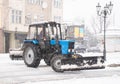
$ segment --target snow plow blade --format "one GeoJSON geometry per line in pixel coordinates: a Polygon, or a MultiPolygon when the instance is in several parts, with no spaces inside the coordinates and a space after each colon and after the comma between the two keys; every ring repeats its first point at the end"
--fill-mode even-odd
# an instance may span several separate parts
{"type": "Polygon", "coordinates": [[[10,48],[9,53],[11,60],[23,60],[23,51],[20,49],[11,49],[10,48]]]}
{"type": "Polygon", "coordinates": [[[85,67],[79,68],[75,68],[63,69],[63,71],[74,71],[83,70],[87,70],[100,69],[104,69],[106,67],[104,66],[97,66],[95,67],[85,67]]]}
{"type": "Polygon", "coordinates": [[[61,62],[61,67],[62,71],[70,71],[83,70],[99,69],[103,69],[106,67],[102,64],[104,64],[104,57],[102,56],[97,56],[95,57],[83,57],[75,59],[75,58],[62,59],[61,62]]]}

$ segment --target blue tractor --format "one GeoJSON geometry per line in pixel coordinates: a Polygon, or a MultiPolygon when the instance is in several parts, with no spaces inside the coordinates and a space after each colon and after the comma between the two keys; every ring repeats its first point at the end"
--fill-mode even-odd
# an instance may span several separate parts
{"type": "Polygon", "coordinates": [[[104,56],[87,57],[83,57],[80,55],[75,53],[74,51],[74,47],[75,41],[73,40],[67,40],[61,37],[63,37],[61,30],[62,29],[60,24],[55,22],[44,22],[46,23],[41,23],[33,24],[29,25],[29,29],[27,37],[24,41],[22,48],[20,50],[10,50],[10,57],[12,60],[21,58],[23,59],[25,64],[29,67],[38,67],[41,60],[41,59],[45,59],[44,60],[47,65],[51,65],[52,69],[57,72],[62,72],[72,70],[76,70],[93,69],[104,68],[104,66],[102,65],[104,62],[104,56]],[[101,63],[101,66],[97,65],[97,63],[101,63]],[[17,54],[18,51],[20,51],[21,54],[17,54]]]}

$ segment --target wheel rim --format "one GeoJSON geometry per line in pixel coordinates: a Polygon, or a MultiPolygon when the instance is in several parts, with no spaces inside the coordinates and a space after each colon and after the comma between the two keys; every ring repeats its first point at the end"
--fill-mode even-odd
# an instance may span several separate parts
{"type": "Polygon", "coordinates": [[[59,59],[54,62],[54,67],[58,69],[61,69],[61,60],[59,59]]]}
{"type": "Polygon", "coordinates": [[[33,50],[29,47],[26,49],[25,56],[25,60],[27,64],[31,64],[33,62],[34,58],[34,54],[33,50]]]}

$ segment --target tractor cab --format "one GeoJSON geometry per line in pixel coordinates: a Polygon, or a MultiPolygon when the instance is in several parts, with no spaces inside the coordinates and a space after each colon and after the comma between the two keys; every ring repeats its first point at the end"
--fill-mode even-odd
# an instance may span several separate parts
{"type": "Polygon", "coordinates": [[[44,23],[40,23],[34,24],[29,25],[29,29],[28,33],[27,38],[24,42],[26,43],[27,42],[32,42],[34,44],[39,45],[37,44],[41,45],[42,49],[43,48],[47,47],[51,45],[56,45],[56,42],[57,44],[59,40],[62,40],[61,27],[62,26],[58,23],[54,22],[48,22],[44,23]]]}
{"type": "Polygon", "coordinates": [[[26,43],[31,42],[36,45],[40,45],[41,48],[43,52],[50,51],[51,51],[51,47],[53,51],[54,50],[53,52],[55,52],[56,49],[54,48],[59,48],[58,51],[59,49],[59,53],[64,54],[70,54],[74,53],[72,52],[74,48],[74,41],[72,40],[63,40],[62,38],[61,25],[59,23],[53,22],[50,22],[46,23],[41,23],[33,24],[29,25],[29,30],[28,35],[26,40],[23,41],[26,43]]]}
{"type": "Polygon", "coordinates": [[[29,25],[29,29],[27,39],[34,39],[39,41],[40,40],[45,40],[43,41],[48,40],[54,39],[58,40],[62,39],[61,32],[60,24],[58,23],[52,22],[48,22],[50,23],[41,23],[33,24],[29,25]]]}

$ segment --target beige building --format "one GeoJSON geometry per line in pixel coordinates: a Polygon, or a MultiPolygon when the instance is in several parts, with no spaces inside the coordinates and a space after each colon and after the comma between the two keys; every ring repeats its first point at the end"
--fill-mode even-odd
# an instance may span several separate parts
{"type": "Polygon", "coordinates": [[[23,41],[26,37],[28,29],[28,25],[32,23],[43,21],[53,21],[62,22],[63,18],[63,0],[0,0],[0,40],[1,38],[0,45],[0,52],[8,52],[9,50],[9,48],[16,48],[20,47],[23,41]]]}
{"type": "MultiPolygon", "coordinates": [[[[109,52],[120,52],[120,28],[111,27],[107,29],[106,34],[106,51],[109,52]]],[[[99,33],[98,36],[97,35],[99,42],[100,40],[99,47],[101,50],[102,52],[103,50],[103,44],[104,40],[103,39],[103,34],[104,36],[103,31],[100,35],[99,33]]]]}

